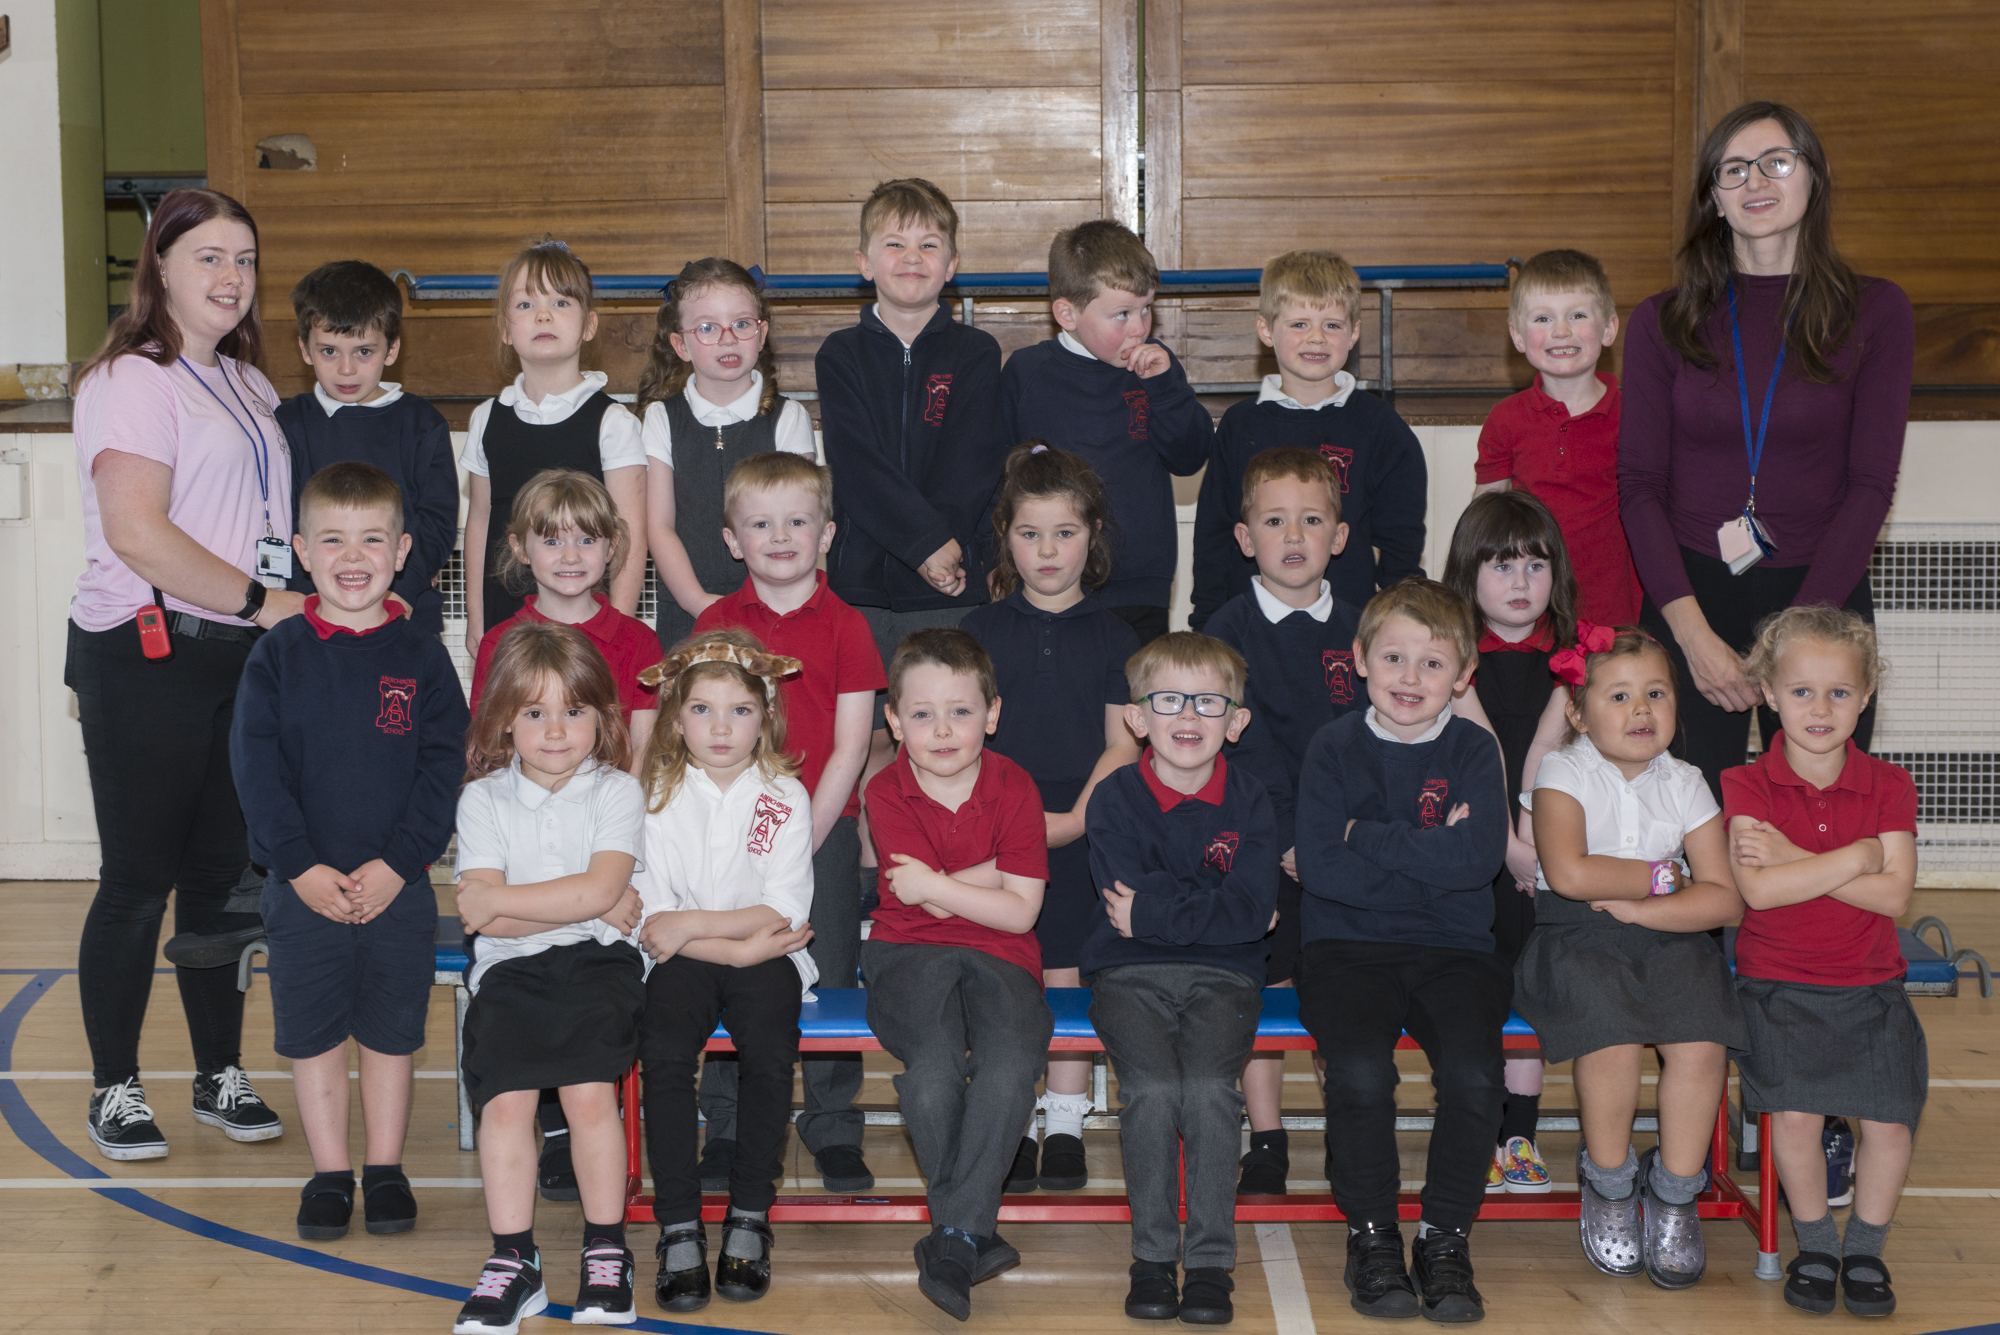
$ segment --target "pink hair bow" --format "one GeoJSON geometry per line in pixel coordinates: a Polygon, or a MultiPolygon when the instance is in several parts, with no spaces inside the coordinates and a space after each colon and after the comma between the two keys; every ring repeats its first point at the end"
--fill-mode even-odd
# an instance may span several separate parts
{"type": "Polygon", "coordinates": [[[1617,635],[1614,628],[1578,621],[1577,626],[1577,641],[1574,646],[1557,652],[1551,656],[1549,664],[1551,673],[1574,688],[1581,688],[1586,678],[1587,655],[1609,651],[1617,635]]]}

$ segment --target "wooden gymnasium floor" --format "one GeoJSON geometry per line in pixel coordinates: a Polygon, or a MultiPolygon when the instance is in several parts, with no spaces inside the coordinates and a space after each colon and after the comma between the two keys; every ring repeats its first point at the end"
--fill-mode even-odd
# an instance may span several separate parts
{"type": "MultiPolygon", "coordinates": [[[[74,951],[90,885],[0,883],[0,1114],[0,1331],[235,1331],[275,1329],[442,1335],[488,1248],[475,1155],[456,1150],[448,990],[437,990],[405,1160],[423,1212],[415,1232],[385,1239],[356,1232],[336,1244],[301,1244],[292,1223],[308,1161],[287,1078],[260,1074],[259,1089],[288,1121],[282,1140],[241,1147],[191,1120],[186,1102],[191,1061],[172,977],[159,974],[142,1054],[151,1096],[173,1148],[169,1159],[121,1166],[97,1157],[83,1130],[89,1067],[78,1014],[74,951]]],[[[2000,1265],[2000,1009],[1969,987],[1956,999],[1917,999],[1930,1042],[1932,1094],[1889,1254],[1902,1310],[1870,1328],[1881,1332],[2000,1331],[1994,1281],[2000,1265]]],[[[1753,1237],[1736,1220],[1707,1224],[1711,1268],[1698,1289],[1677,1295],[1596,1274],[1579,1253],[1573,1222],[1486,1223],[1474,1235],[1489,1332],[1790,1330],[1854,1324],[1846,1314],[1815,1320],[1784,1306],[1778,1285],[1755,1280],[1753,1237]]],[[[755,1306],[720,1303],[686,1321],[667,1322],[650,1301],[652,1230],[633,1228],[641,1265],[640,1329],[883,1334],[960,1329],[915,1290],[910,1249],[921,1225],[779,1225],[774,1290],[755,1306]]],[[[1129,1236],[1124,1225],[1010,1225],[1024,1265],[976,1290],[972,1329],[995,1331],[1139,1331],[1151,1326],[1122,1316],[1129,1236]]],[[[1340,1224],[1240,1225],[1235,1330],[1287,1335],[1373,1328],[1346,1305],[1340,1224]]],[[[1919,893],[1912,916],[1937,913],[1965,943],[2000,959],[2000,893],[1933,890],[1919,893]]],[[[557,1303],[573,1297],[579,1207],[542,1203],[537,1224],[557,1303]]],[[[921,1188],[901,1129],[873,1128],[865,1148],[884,1190],[921,1188]]],[[[271,1053],[268,991],[258,984],[250,1000],[245,1065],[263,1074],[287,1066],[271,1053]]],[[[1560,1183],[1573,1176],[1575,1135],[1549,1133],[1542,1145],[1560,1183]]],[[[1115,1133],[1089,1134],[1093,1172],[1114,1179],[1120,1171],[1115,1133]]],[[[888,1102],[893,1062],[873,1053],[864,1100],[888,1102]]],[[[1294,1177],[1304,1189],[1321,1157],[1311,1135],[1295,1138],[1294,1177]]],[[[809,1158],[794,1147],[784,1191],[818,1190],[809,1158]]],[[[1312,1103],[1305,1055],[1291,1054],[1288,1104],[1312,1103]]],[[[1573,1107],[1566,1071],[1552,1070],[1544,1109],[1573,1107]]],[[[1402,1136],[1405,1179],[1422,1174],[1423,1137],[1402,1136]]],[[[1424,1107],[1429,1088],[1415,1077],[1404,1088],[1407,1105],[1424,1107]]],[[[555,1328],[537,1317],[523,1331],[555,1328]]]]}

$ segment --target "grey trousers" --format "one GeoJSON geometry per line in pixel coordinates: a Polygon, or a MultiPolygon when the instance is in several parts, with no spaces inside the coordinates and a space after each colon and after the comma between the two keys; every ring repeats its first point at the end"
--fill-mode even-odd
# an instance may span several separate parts
{"type": "MultiPolygon", "coordinates": [[[[807,948],[820,972],[814,990],[855,988],[859,945],[859,839],[856,818],[841,817],[813,857],[814,889],[810,920],[816,934],[807,948]]],[[[865,1118],[853,1104],[864,1078],[861,1052],[826,1052],[807,1055],[800,1062],[804,1091],[803,1107],[795,1124],[801,1142],[810,1154],[838,1145],[862,1145],[865,1118]]],[[[708,1053],[702,1067],[698,1098],[708,1141],[736,1139],[738,1068],[733,1053],[708,1053]]]]}
{"type": "Polygon", "coordinates": [[[1121,1105],[1121,1144],[1133,1232],[1133,1255],[1141,1260],[1228,1269],[1236,1262],[1235,1207],[1243,1098],[1237,1086],[1261,1016],[1261,982],[1233,970],[1206,965],[1175,963],[1126,965],[1105,969],[1093,976],[1090,1017],[1116,1074],[1121,1105]],[[1185,1246],[1182,1242],[1178,1198],[1184,1160],[1187,1214],[1185,1246]]]}
{"type": "Polygon", "coordinates": [[[1038,977],[1023,968],[973,948],[869,940],[861,949],[868,985],[867,1021],[879,1041],[907,1069],[894,1080],[919,1166],[927,1180],[930,1222],[985,1237],[994,1234],[1005,1181],[1035,1101],[1034,1087],[1046,1062],[1054,1025],[1038,977]]]}

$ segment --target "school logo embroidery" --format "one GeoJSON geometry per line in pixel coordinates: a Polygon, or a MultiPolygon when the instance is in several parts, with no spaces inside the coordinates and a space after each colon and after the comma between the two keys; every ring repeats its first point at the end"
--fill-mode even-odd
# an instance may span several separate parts
{"type": "Polygon", "coordinates": [[[1420,824],[1422,828],[1434,828],[1444,825],[1448,809],[1449,786],[1447,780],[1436,779],[1425,782],[1419,797],[1420,811],[1420,824]]]}
{"type": "Polygon", "coordinates": [[[1322,442],[1317,450],[1331,466],[1337,478],[1340,490],[1344,494],[1349,491],[1349,477],[1353,456],[1352,447],[1338,447],[1322,442]]]}
{"type": "Polygon", "coordinates": [[[1330,702],[1344,705],[1353,703],[1355,680],[1353,651],[1330,649],[1323,652],[1324,671],[1330,702]]]}
{"type": "Polygon", "coordinates": [[[1240,833],[1232,831],[1221,831],[1212,837],[1204,856],[1204,864],[1213,867],[1226,874],[1230,872],[1235,854],[1240,844],[1240,833]]]}
{"type": "Polygon", "coordinates": [[[749,853],[756,855],[769,854],[772,850],[778,829],[789,820],[793,812],[792,808],[764,793],[757,799],[747,846],[749,853]]]}
{"type": "Polygon", "coordinates": [[[1134,440],[1143,440],[1148,438],[1149,397],[1144,389],[1125,391],[1123,396],[1128,408],[1128,437],[1134,440]]]}
{"type": "Polygon", "coordinates": [[[383,731],[395,735],[407,734],[414,725],[414,699],[418,683],[413,679],[403,679],[384,676],[379,680],[380,706],[376,726],[383,731]]]}
{"type": "Polygon", "coordinates": [[[953,376],[948,373],[930,375],[927,382],[927,397],[923,420],[930,425],[941,425],[944,419],[953,376]]]}

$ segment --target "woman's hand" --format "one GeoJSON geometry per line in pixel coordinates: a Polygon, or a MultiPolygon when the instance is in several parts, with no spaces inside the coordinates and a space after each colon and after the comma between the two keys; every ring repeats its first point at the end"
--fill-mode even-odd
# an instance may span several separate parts
{"type": "Polygon", "coordinates": [[[280,589],[267,592],[263,605],[254,619],[254,625],[267,630],[284,620],[302,612],[305,595],[294,591],[280,589]]]}
{"type": "Polygon", "coordinates": [[[1761,702],[1758,689],[1745,673],[1741,657],[1713,632],[1695,599],[1690,595],[1670,602],[1661,610],[1685,656],[1694,685],[1712,703],[1728,712],[1745,712],[1761,702]]]}

